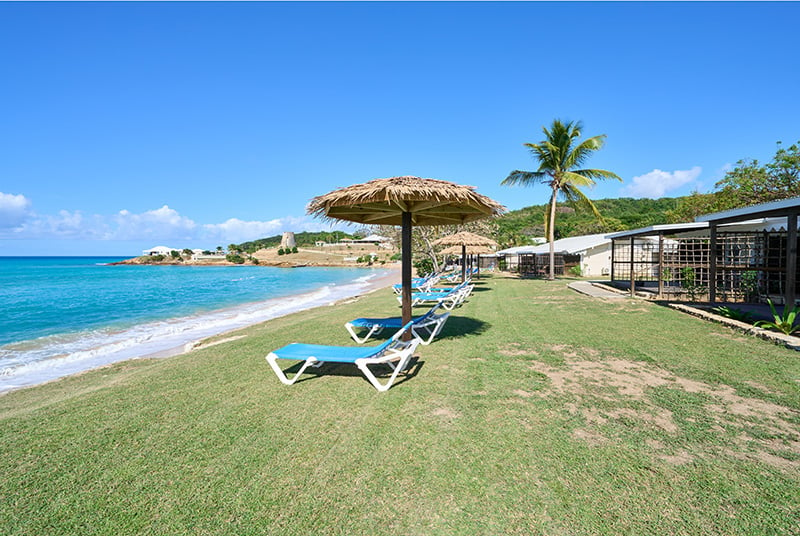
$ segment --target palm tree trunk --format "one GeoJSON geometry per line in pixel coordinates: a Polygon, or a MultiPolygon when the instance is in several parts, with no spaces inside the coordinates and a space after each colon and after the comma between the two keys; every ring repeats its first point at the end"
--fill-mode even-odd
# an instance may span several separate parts
{"type": "Polygon", "coordinates": [[[549,273],[548,280],[555,280],[554,263],[555,254],[554,251],[554,240],[555,232],[554,234],[557,199],[557,189],[554,187],[550,202],[550,211],[548,231],[549,251],[549,273]]]}

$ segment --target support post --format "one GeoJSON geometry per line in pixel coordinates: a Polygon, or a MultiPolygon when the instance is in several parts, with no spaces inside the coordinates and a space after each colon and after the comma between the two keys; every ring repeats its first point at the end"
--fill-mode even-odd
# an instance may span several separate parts
{"type": "Polygon", "coordinates": [[[796,290],[797,247],[797,214],[793,213],[787,216],[787,252],[785,282],[785,300],[784,311],[788,307],[795,308],[796,290]]]}
{"type": "Polygon", "coordinates": [[[634,246],[635,240],[633,236],[631,236],[630,241],[630,296],[635,298],[635,282],[634,259],[634,246]]]}
{"type": "Polygon", "coordinates": [[[659,299],[663,298],[664,282],[663,274],[664,254],[663,250],[664,242],[664,236],[660,232],[659,236],[658,249],[659,247],[658,260],[658,295],[659,299]]]}
{"type": "Polygon", "coordinates": [[[615,249],[616,241],[612,239],[611,248],[611,258],[610,277],[610,281],[613,283],[615,280],[615,249]]]}
{"type": "MultiPolygon", "coordinates": [[[[401,240],[401,255],[402,259],[401,270],[402,296],[402,322],[405,326],[412,318],[411,296],[412,246],[411,234],[412,228],[412,216],[410,212],[403,212],[402,217],[401,240]]],[[[407,341],[411,340],[411,336],[410,329],[403,334],[403,340],[407,341]]]]}
{"type": "Polygon", "coordinates": [[[715,222],[711,222],[710,225],[709,260],[709,300],[712,304],[716,302],[717,261],[717,226],[715,222]]]}
{"type": "Polygon", "coordinates": [[[462,244],[462,283],[466,281],[467,262],[466,249],[466,245],[462,244]]]}

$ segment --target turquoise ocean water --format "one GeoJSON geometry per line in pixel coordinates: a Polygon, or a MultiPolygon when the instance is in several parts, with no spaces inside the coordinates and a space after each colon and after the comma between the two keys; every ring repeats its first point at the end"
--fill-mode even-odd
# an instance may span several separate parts
{"type": "Polygon", "coordinates": [[[204,337],[357,294],[365,290],[370,279],[384,275],[386,271],[351,268],[307,268],[293,269],[247,266],[110,266],[120,258],[94,257],[0,257],[0,392],[45,381],[113,362],[140,356],[173,353],[204,337]]]}

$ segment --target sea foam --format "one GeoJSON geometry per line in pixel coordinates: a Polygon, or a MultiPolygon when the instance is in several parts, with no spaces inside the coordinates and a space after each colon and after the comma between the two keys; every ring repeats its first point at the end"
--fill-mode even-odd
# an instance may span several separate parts
{"type": "Polygon", "coordinates": [[[378,275],[374,273],[359,278],[349,283],[337,285],[327,285],[313,291],[289,297],[278,298],[185,317],[142,323],[122,330],[98,329],[46,337],[0,346],[0,393],[17,388],[34,385],[124,360],[145,357],[165,357],[178,354],[196,345],[201,339],[317,306],[329,304],[362,293],[369,288],[369,281],[378,275]]]}

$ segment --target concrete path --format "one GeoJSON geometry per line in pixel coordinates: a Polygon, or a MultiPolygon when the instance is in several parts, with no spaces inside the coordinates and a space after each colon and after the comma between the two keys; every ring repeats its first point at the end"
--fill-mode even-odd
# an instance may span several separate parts
{"type": "Polygon", "coordinates": [[[599,286],[596,286],[589,281],[576,281],[568,284],[569,288],[578,292],[592,297],[612,299],[623,299],[629,297],[628,293],[610,291],[599,286]]]}

